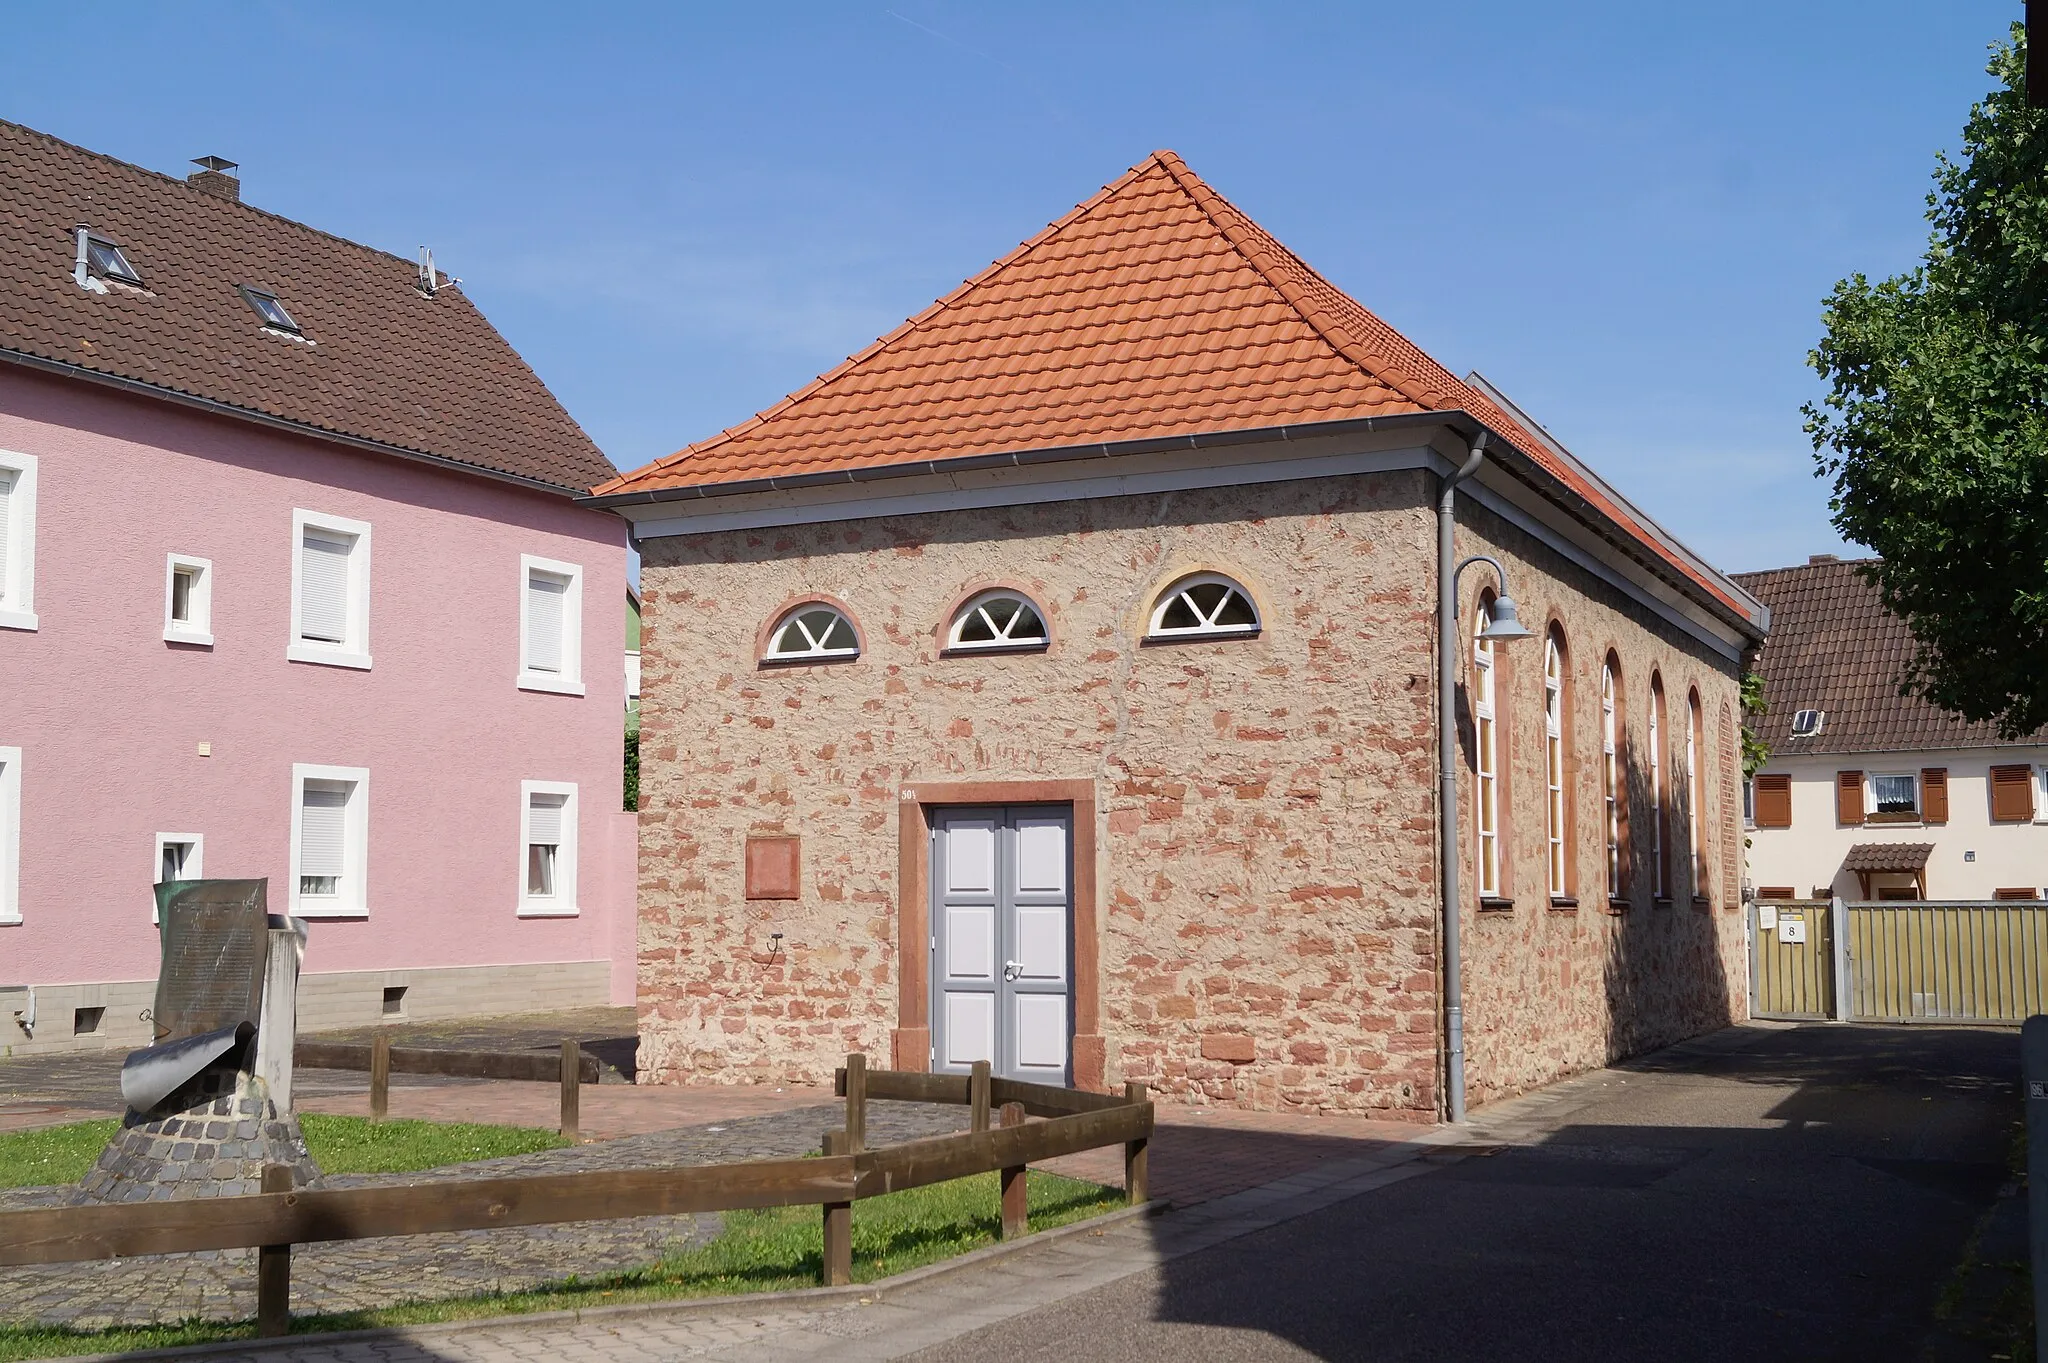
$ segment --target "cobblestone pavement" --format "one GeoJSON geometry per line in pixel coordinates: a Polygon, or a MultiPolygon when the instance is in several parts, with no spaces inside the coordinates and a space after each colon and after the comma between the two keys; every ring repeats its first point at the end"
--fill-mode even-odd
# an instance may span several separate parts
{"type": "MultiPolygon", "coordinates": [[[[721,1219],[710,1213],[303,1245],[293,1255],[293,1306],[298,1313],[342,1311],[498,1289],[516,1290],[562,1279],[567,1265],[583,1278],[643,1266],[673,1249],[701,1243],[717,1233],[721,1219]]],[[[90,1327],[175,1321],[190,1317],[243,1318],[254,1312],[254,1251],[232,1251],[17,1269],[0,1276],[0,1317],[90,1327]]],[[[333,1176],[322,1187],[388,1186],[530,1174],[690,1165],[804,1155],[817,1150],[821,1132],[842,1122],[843,1107],[829,1104],[412,1174],[333,1176]]],[[[869,1140],[877,1145],[963,1130],[964,1109],[878,1101],[869,1106],[869,1140]]],[[[32,1188],[0,1192],[0,1209],[57,1205],[70,1189],[32,1188]]]]}

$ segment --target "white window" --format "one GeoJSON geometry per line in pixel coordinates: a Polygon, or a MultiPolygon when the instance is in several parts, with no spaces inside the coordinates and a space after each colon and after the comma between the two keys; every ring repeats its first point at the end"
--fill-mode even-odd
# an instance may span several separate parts
{"type": "Polygon", "coordinates": [[[37,477],[37,458],[0,449],[0,628],[34,630],[40,625],[34,609],[34,586],[37,477]]]}
{"type": "Polygon", "coordinates": [[[1873,774],[1866,785],[1866,813],[1900,821],[1910,821],[1919,817],[1919,779],[1917,773],[1873,774]]]}
{"type": "Polygon", "coordinates": [[[291,853],[291,913],[304,917],[361,916],[367,914],[367,870],[369,776],[367,769],[294,764],[291,853]]]}
{"type": "Polygon", "coordinates": [[[21,749],[17,747],[0,747],[0,923],[20,923],[22,918],[19,890],[19,854],[22,810],[21,805],[21,749]]]}
{"type": "Polygon", "coordinates": [[[369,622],[371,528],[368,523],[294,509],[293,518],[292,621],[287,656],[290,660],[363,669],[370,669],[369,622]]]}
{"type": "Polygon", "coordinates": [[[1565,820],[1565,787],[1563,737],[1563,718],[1564,684],[1563,659],[1554,634],[1545,640],[1544,672],[1546,794],[1546,827],[1549,894],[1554,897],[1568,896],[1565,820]]]}
{"type": "MultiPolygon", "coordinates": [[[[153,862],[154,885],[175,881],[203,879],[203,835],[195,833],[157,833],[155,837],[155,852],[153,862]]],[[[152,898],[152,922],[157,921],[154,896],[152,898]]]]}
{"type": "Polygon", "coordinates": [[[1032,602],[1015,592],[998,590],[979,594],[968,601],[956,614],[950,625],[946,645],[948,652],[1026,650],[1045,649],[1050,641],[1041,613],[1032,602]]]}
{"type": "Polygon", "coordinates": [[[1621,863],[1621,829],[1619,787],[1618,723],[1615,680],[1611,666],[1603,665],[1601,683],[1602,718],[1601,723],[1602,749],[1602,778],[1608,893],[1613,899],[1622,895],[1621,863]]]}
{"type": "Polygon", "coordinates": [[[1751,829],[1756,828],[1755,815],[1755,796],[1754,781],[1752,777],[1744,776],[1742,783],[1742,812],[1744,827],[1751,829]]]}
{"type": "Polygon", "coordinates": [[[211,647],[214,642],[211,627],[212,566],[209,560],[173,554],[167,557],[166,596],[164,636],[166,641],[211,647]]]}
{"type": "Polygon", "coordinates": [[[577,914],[577,833],[578,805],[576,784],[525,780],[521,785],[522,826],[520,856],[521,889],[517,908],[521,916],[560,916],[577,914]]]}
{"type": "Polygon", "coordinates": [[[816,662],[850,660],[859,657],[860,645],[858,634],[851,620],[840,610],[826,603],[812,602],[795,608],[783,618],[771,635],[763,662],[816,662]]]}
{"type": "Polygon", "coordinates": [[[1156,603],[1149,624],[1148,638],[1226,637],[1256,635],[1260,629],[1260,621],[1249,594],[1236,582],[1219,574],[1201,573],[1180,580],[1163,592],[1156,603]]]}
{"type": "MultiPolygon", "coordinates": [[[[1472,705],[1475,723],[1475,811],[1477,834],[1477,868],[1478,894],[1483,897],[1499,897],[1500,889],[1499,811],[1493,642],[1482,637],[1475,637],[1472,682],[1472,705]]],[[[1482,633],[1491,622],[1490,604],[1481,606],[1474,635],[1482,633]]]]}
{"type": "Polygon", "coordinates": [[[577,695],[586,693],[581,672],[581,632],[582,568],[577,565],[529,556],[521,556],[521,662],[517,680],[519,688],[577,695]]]}

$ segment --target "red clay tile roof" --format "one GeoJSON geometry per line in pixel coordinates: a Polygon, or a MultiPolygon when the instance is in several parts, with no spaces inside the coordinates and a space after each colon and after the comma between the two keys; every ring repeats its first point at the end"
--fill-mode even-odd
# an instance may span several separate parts
{"type": "Polygon", "coordinates": [[[1934,849],[1934,844],[1880,843],[1854,844],[1845,858],[1843,869],[1850,871],[1885,872],[1915,871],[1925,867],[1934,849]]]}
{"type": "Polygon", "coordinates": [[[616,471],[507,342],[457,288],[443,287],[432,300],[418,292],[418,265],[0,120],[0,359],[33,357],[327,432],[581,492],[616,471]],[[87,293],[73,281],[74,229],[79,223],[122,246],[147,289],[87,293]],[[314,345],[267,333],[238,289],[244,283],[274,289],[314,345]]]}
{"type": "Polygon", "coordinates": [[[1464,411],[1503,437],[1690,582],[1742,616],[1750,612],[1501,410],[1315,271],[1201,180],[1171,151],[1160,151],[887,336],[745,423],[606,483],[594,495],[639,494],[1107,442],[1223,432],[1404,413],[1464,411]]]}
{"type": "MultiPolygon", "coordinates": [[[[1884,607],[1876,590],[1858,570],[1871,560],[1826,560],[1792,567],[1732,575],[1732,580],[1770,607],[1771,630],[1756,667],[1765,680],[1766,711],[1757,732],[1777,756],[2009,746],[1992,724],[1975,724],[1918,698],[1899,695],[1898,686],[1916,652],[1915,640],[1905,622],[1884,607]],[[1809,738],[1793,738],[1790,730],[1794,714],[1803,708],[1824,711],[1822,730],[1809,738]]],[[[2048,730],[2019,742],[2048,743],[2048,730]]]]}

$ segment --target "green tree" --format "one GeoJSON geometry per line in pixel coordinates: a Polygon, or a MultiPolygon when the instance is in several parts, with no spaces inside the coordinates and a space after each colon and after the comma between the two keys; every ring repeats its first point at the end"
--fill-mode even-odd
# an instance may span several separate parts
{"type": "Polygon", "coordinates": [[[2048,725],[2048,114],[2025,103],[2025,28],[2015,23],[1986,68],[1999,85],[1971,109],[1959,158],[1939,155],[1927,214],[1934,228],[1924,261],[1910,273],[1872,284],[1861,273],[1839,283],[1825,306],[1826,336],[1808,361],[1832,387],[1824,401],[1805,408],[1820,472],[1833,480],[1833,522],[1843,535],[1882,555],[1870,572],[1885,604],[1907,622],[1919,645],[1903,687],[1971,720],[1995,721],[2009,738],[2048,725]]]}

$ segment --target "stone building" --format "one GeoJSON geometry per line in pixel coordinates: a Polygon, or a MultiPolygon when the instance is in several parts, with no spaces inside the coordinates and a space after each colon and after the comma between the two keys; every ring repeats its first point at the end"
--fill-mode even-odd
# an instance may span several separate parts
{"type": "Polygon", "coordinates": [[[1465,574],[1457,657],[1463,971],[1470,1094],[1483,1100],[1719,1025],[1743,1009],[1737,674],[1766,623],[1762,607],[1649,521],[1477,377],[1461,381],[1341,293],[1163,151],[867,349],[754,419],[601,487],[592,500],[633,519],[644,562],[640,970],[643,1072],[656,1080],[821,1082],[852,1048],[902,1068],[956,1070],[985,1055],[1003,1072],[1094,1087],[1138,1078],[1177,1098],[1435,1118],[1445,1102],[1444,966],[1435,715],[1437,497],[1484,432],[1484,463],[1456,493],[1456,552],[1497,556],[1534,638],[1490,646],[1470,642],[1500,583],[1483,567],[1465,574]]]}

